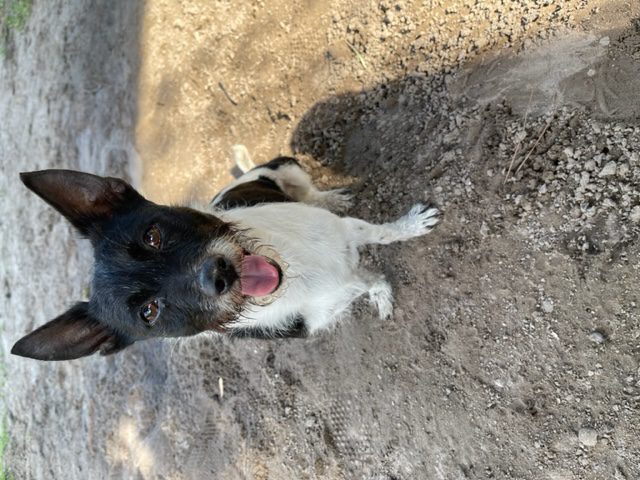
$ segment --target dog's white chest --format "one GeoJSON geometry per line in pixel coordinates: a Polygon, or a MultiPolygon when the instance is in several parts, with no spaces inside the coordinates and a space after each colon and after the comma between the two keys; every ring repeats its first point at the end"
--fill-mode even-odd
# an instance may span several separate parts
{"type": "Polygon", "coordinates": [[[285,203],[266,205],[243,209],[235,209],[224,213],[225,218],[250,229],[248,235],[256,237],[260,243],[272,247],[285,265],[284,280],[281,294],[270,305],[250,307],[246,315],[246,323],[275,329],[292,316],[300,314],[304,316],[311,331],[324,327],[349,304],[353,296],[353,274],[358,262],[358,250],[348,242],[342,219],[326,210],[302,204],[285,203]]]}

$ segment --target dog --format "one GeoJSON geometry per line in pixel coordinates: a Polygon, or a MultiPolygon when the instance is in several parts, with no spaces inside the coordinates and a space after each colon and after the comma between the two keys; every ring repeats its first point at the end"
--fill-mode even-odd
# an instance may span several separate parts
{"type": "Polygon", "coordinates": [[[382,275],[360,268],[358,248],[368,244],[387,244],[425,235],[438,223],[441,214],[436,207],[416,203],[403,217],[390,223],[372,224],[360,219],[336,215],[350,205],[350,195],[344,190],[319,191],[294,157],[279,157],[255,168],[244,148],[236,151],[236,161],[244,174],[215,196],[210,205],[202,207],[158,205],[144,198],[127,181],[69,170],[45,170],[20,174],[23,183],[70,221],[77,231],[92,242],[95,262],[89,302],[77,303],[66,312],[18,340],[11,353],[39,360],[70,360],[100,352],[103,356],[115,353],[138,341],[160,337],[189,336],[209,331],[237,338],[283,338],[304,337],[328,329],[349,311],[350,304],[366,293],[382,320],[392,315],[392,289],[382,275]]]}

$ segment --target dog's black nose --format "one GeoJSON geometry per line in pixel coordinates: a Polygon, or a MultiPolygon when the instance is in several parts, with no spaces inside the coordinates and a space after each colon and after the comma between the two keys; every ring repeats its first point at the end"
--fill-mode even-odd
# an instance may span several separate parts
{"type": "Polygon", "coordinates": [[[204,261],[200,269],[199,276],[199,284],[204,293],[211,295],[215,294],[220,295],[227,292],[238,278],[238,274],[230,261],[222,256],[215,256],[209,258],[204,261]]]}

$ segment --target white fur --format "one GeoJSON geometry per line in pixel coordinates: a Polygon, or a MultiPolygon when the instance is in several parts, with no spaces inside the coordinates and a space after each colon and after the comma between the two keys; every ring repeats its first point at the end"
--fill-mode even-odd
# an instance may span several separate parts
{"type": "Polygon", "coordinates": [[[240,144],[236,144],[231,147],[232,158],[242,173],[246,173],[252,169],[256,167],[245,145],[240,144]]]}
{"type": "Polygon", "coordinates": [[[287,266],[280,296],[265,306],[251,305],[233,328],[251,327],[274,331],[285,329],[290,319],[297,315],[303,315],[309,333],[330,327],[344,314],[355,299],[366,293],[382,319],[391,317],[393,300],[391,287],[382,275],[369,272],[359,267],[358,247],[373,243],[386,244],[397,241],[402,241],[428,233],[438,221],[438,210],[417,204],[405,215],[394,222],[376,225],[352,217],[340,217],[319,206],[329,208],[346,201],[342,191],[319,192],[311,183],[309,176],[293,163],[274,170],[258,168],[247,173],[233,183],[218,196],[217,201],[229,189],[240,183],[253,180],[262,175],[273,179],[284,191],[299,203],[274,203],[222,211],[215,208],[215,201],[209,208],[216,215],[233,222],[248,230],[248,236],[255,238],[262,244],[270,246],[287,266]]]}

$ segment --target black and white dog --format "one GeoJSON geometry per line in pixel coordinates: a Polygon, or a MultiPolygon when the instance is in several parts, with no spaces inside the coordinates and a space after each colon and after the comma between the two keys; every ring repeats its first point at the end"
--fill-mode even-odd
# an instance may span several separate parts
{"type": "Polygon", "coordinates": [[[377,225],[355,218],[338,216],[330,211],[343,210],[349,203],[349,196],[342,190],[318,191],[295,159],[284,156],[252,169],[248,155],[237,163],[247,171],[214,198],[210,205],[202,208],[160,206],[147,200],[123,180],[67,170],[47,170],[20,174],[24,184],[65,216],[81,234],[89,238],[94,248],[95,262],[90,301],[78,303],[58,317],[17,341],[11,353],[41,360],[70,360],[95,353],[112,354],[141,339],[187,336],[209,331],[240,337],[267,338],[302,337],[330,327],[347,312],[352,301],[366,293],[382,319],[392,314],[392,291],[382,275],[359,268],[358,247],[371,243],[386,244],[427,234],[438,222],[439,210],[417,203],[407,214],[394,222],[377,225]]]}

